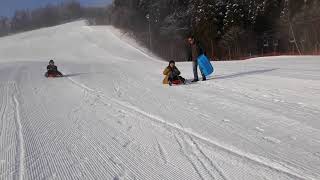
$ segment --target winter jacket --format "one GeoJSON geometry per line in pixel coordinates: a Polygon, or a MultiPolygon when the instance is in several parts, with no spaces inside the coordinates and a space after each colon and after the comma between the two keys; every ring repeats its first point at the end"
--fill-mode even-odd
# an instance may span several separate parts
{"type": "MultiPolygon", "coordinates": [[[[205,50],[200,42],[201,41],[196,41],[195,45],[196,47],[196,55],[194,56],[198,57],[204,54],[206,54],[205,50]]],[[[193,56],[193,48],[192,46],[194,45],[189,45],[188,52],[188,61],[195,61],[197,60],[193,58],[194,54],[193,56]]]]}
{"type": "Polygon", "coordinates": [[[64,75],[60,72],[58,70],[57,66],[53,65],[48,65],[47,67],[47,71],[45,76],[48,77],[48,75],[53,74],[60,75],[58,76],[62,76],[64,75]]]}
{"type": "Polygon", "coordinates": [[[174,77],[177,77],[181,74],[179,70],[176,66],[173,68],[172,69],[169,65],[168,68],[167,66],[163,72],[164,76],[165,74],[165,78],[163,80],[163,84],[169,84],[169,79],[171,76],[172,80],[174,77]]]}
{"type": "Polygon", "coordinates": [[[48,71],[53,72],[57,72],[58,70],[57,66],[53,65],[48,65],[47,68],[48,71]]]}

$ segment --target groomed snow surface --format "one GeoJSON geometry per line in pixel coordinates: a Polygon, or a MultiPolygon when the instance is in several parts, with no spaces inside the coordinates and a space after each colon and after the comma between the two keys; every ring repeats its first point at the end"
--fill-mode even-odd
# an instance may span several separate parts
{"type": "MultiPolygon", "coordinates": [[[[91,179],[120,180],[124,179],[151,180],[214,180],[320,180],[320,57],[284,57],[262,58],[240,61],[214,63],[217,73],[207,81],[183,86],[170,87],[162,85],[162,71],[167,64],[144,50],[110,26],[87,26],[83,20],[71,23],[0,38],[0,180],[77,179],[91,179]],[[47,80],[44,76],[47,63],[51,58],[55,60],[59,68],[67,77],[47,80]]],[[[190,63],[176,63],[185,78],[192,79],[192,68],[190,63]]]]}

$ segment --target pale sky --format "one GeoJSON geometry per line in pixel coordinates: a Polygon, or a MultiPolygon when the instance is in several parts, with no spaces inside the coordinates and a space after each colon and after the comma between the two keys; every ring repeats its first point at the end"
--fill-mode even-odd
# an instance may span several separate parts
{"type": "MultiPolygon", "coordinates": [[[[70,0],[0,0],[0,16],[12,16],[16,10],[23,9],[31,9],[45,6],[50,3],[53,4],[61,3],[62,2],[66,2],[70,0]]],[[[112,2],[112,0],[77,0],[82,4],[86,6],[106,5],[107,4],[112,2]]]]}

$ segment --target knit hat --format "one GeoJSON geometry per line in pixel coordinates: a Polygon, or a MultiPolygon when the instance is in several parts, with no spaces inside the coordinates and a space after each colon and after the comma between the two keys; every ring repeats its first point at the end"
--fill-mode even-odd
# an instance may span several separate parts
{"type": "Polygon", "coordinates": [[[175,61],[171,60],[169,63],[170,66],[171,63],[175,64],[175,61]]]}

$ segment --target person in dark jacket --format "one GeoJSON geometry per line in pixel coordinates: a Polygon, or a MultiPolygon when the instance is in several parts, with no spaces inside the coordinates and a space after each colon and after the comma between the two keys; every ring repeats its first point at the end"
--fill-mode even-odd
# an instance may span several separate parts
{"type": "Polygon", "coordinates": [[[49,75],[59,76],[63,76],[61,72],[58,71],[58,69],[53,60],[50,60],[49,63],[48,67],[47,65],[47,70],[46,77],[51,76],[49,75]]]}
{"type": "MultiPolygon", "coordinates": [[[[200,42],[195,39],[194,36],[189,36],[188,38],[188,42],[190,46],[189,49],[188,57],[188,61],[192,61],[193,67],[194,78],[192,82],[196,82],[199,81],[198,74],[198,60],[197,62],[198,57],[206,53],[203,47],[200,42]]],[[[206,81],[206,77],[201,71],[202,79],[204,81],[206,81]]]]}
{"type": "Polygon", "coordinates": [[[163,79],[163,84],[169,84],[170,86],[176,82],[178,81],[179,82],[185,84],[185,80],[184,78],[180,76],[181,72],[179,70],[175,65],[175,62],[174,61],[170,61],[169,64],[169,66],[167,66],[163,73],[165,76],[164,81],[163,79]]]}

